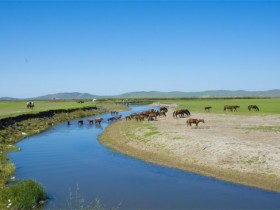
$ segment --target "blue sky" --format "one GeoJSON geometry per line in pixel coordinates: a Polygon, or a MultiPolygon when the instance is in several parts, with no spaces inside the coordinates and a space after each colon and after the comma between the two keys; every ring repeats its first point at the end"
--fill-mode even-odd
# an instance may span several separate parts
{"type": "Polygon", "coordinates": [[[95,1],[0,1],[0,68],[1,74],[0,97],[5,96],[24,98],[59,92],[85,92],[98,95],[113,95],[133,91],[198,91],[223,89],[228,90],[260,90],[279,89],[280,68],[280,1],[218,1],[159,0],[95,1]]]}

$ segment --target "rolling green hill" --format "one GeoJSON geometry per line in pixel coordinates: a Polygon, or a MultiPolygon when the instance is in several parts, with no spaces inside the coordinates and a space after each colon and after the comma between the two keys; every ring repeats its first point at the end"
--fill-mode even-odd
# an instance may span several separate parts
{"type": "MultiPolygon", "coordinates": [[[[87,93],[72,92],[70,93],[62,93],[50,94],[33,98],[25,99],[23,100],[41,100],[64,99],[82,99],[105,98],[200,98],[223,97],[280,97],[280,89],[273,89],[275,90],[259,91],[253,91],[237,90],[233,91],[227,90],[215,90],[196,92],[188,92],[174,91],[170,92],[150,91],[146,91],[130,92],[118,95],[108,96],[95,95],[87,93]]],[[[5,100],[16,100],[18,99],[6,97],[2,97],[0,100],[4,101],[5,100]]]]}

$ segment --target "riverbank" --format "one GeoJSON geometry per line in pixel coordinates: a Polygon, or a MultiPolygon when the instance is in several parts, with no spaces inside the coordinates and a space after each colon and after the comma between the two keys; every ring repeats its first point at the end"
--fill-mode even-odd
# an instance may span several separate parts
{"type": "Polygon", "coordinates": [[[187,127],[186,122],[187,118],[180,118],[174,119],[172,115],[172,110],[170,109],[166,118],[162,117],[155,121],[146,121],[142,122],[122,120],[107,127],[105,131],[100,137],[100,142],[114,150],[145,161],[176,168],[232,182],[264,189],[274,191],[280,192],[280,144],[279,140],[280,126],[280,115],[250,115],[250,116],[231,114],[198,113],[192,113],[192,117],[205,119],[205,124],[201,124],[197,127],[187,127]]]}
{"type": "MultiPolygon", "coordinates": [[[[106,106],[104,103],[102,107],[91,106],[69,109],[51,110],[37,113],[20,115],[13,117],[1,118],[0,135],[0,163],[1,167],[0,172],[0,209],[6,208],[8,204],[8,200],[6,198],[10,191],[15,189],[5,185],[9,182],[15,182],[15,186],[18,185],[15,177],[12,177],[15,171],[15,167],[13,163],[11,163],[7,157],[7,153],[14,151],[19,151],[20,149],[13,145],[25,138],[42,132],[57,124],[74,119],[79,118],[96,115],[107,112],[114,108],[114,110],[125,110],[129,108],[122,106],[112,106],[111,103],[106,106]]],[[[9,200],[18,199],[16,198],[9,198],[9,200]]]]}

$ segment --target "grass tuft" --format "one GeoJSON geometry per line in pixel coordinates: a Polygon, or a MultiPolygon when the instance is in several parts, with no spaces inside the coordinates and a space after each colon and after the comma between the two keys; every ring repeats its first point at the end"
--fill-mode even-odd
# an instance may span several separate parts
{"type": "Polygon", "coordinates": [[[1,203],[6,204],[6,208],[15,209],[31,209],[37,206],[40,201],[43,201],[47,199],[47,196],[42,186],[34,181],[32,180],[23,180],[9,187],[4,188],[3,193],[1,193],[0,197],[1,203]]]}

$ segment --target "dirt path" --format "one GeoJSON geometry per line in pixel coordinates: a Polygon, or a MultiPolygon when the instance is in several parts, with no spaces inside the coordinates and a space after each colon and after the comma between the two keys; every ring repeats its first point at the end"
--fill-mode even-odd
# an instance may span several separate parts
{"type": "Polygon", "coordinates": [[[186,120],[189,118],[173,118],[172,113],[174,107],[171,107],[166,117],[161,117],[154,121],[144,122],[145,126],[132,122],[121,121],[118,125],[113,125],[108,128],[105,133],[103,142],[113,148],[119,151],[144,160],[195,172],[222,179],[248,185],[255,186],[275,191],[280,191],[280,115],[258,115],[252,116],[225,114],[199,113],[192,113],[192,118],[203,118],[206,123],[200,123],[197,128],[195,125],[187,127],[186,120]],[[114,142],[109,140],[115,138],[114,142]]]}

